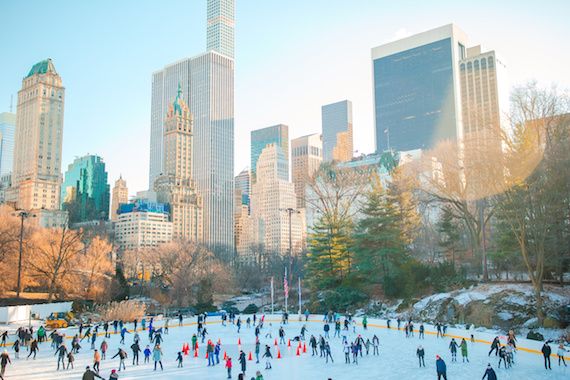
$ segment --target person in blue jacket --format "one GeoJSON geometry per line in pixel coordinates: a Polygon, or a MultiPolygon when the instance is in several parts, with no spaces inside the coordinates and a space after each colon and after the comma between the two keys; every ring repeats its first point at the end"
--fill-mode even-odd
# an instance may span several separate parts
{"type": "Polygon", "coordinates": [[[490,363],[489,363],[485,372],[482,378],[482,380],[483,380],[486,378],[488,380],[497,380],[497,376],[493,368],[492,368],[490,363]]]}
{"type": "Polygon", "coordinates": [[[447,380],[446,371],[446,365],[443,359],[438,355],[436,355],[436,363],[437,379],[440,380],[442,379],[447,380]]]}

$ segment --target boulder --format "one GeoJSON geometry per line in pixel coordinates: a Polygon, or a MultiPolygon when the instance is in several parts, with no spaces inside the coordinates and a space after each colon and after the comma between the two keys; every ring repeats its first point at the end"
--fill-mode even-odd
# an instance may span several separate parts
{"type": "Polygon", "coordinates": [[[532,330],[530,331],[529,331],[526,338],[531,340],[540,341],[544,341],[544,336],[538,332],[533,330],[532,330]]]}

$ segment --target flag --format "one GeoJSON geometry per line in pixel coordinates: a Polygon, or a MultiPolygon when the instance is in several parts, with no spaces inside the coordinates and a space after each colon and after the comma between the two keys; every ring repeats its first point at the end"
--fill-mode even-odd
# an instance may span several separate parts
{"type": "Polygon", "coordinates": [[[287,278],[287,268],[285,268],[284,281],[284,290],[285,298],[288,299],[289,290],[287,278]]]}

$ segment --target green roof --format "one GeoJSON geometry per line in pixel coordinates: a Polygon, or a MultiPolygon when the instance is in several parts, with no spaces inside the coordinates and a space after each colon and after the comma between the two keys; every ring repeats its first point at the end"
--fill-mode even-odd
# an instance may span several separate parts
{"type": "Polygon", "coordinates": [[[34,65],[30,70],[26,78],[30,77],[36,74],[45,74],[49,72],[57,73],[56,72],[56,71],[52,61],[50,58],[47,59],[39,62],[34,65]]]}

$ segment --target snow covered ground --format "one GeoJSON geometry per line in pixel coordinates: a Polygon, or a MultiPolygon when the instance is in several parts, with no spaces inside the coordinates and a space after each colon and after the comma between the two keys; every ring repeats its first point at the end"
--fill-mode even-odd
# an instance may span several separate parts
{"type": "MultiPolygon", "coordinates": [[[[250,379],[259,369],[266,380],[277,379],[301,379],[306,380],[329,379],[436,379],[435,355],[439,353],[444,358],[448,369],[448,380],[469,380],[481,378],[488,362],[492,364],[501,380],[570,379],[570,368],[559,367],[554,354],[552,358],[552,371],[544,370],[542,356],[536,353],[519,350],[515,358],[516,363],[512,369],[497,369],[498,358],[486,356],[490,345],[484,342],[469,343],[469,353],[470,363],[462,363],[459,353],[457,363],[452,363],[448,347],[451,338],[439,339],[427,333],[424,341],[417,336],[406,339],[402,331],[385,329],[385,320],[369,319],[369,327],[367,331],[358,326],[356,333],[371,339],[376,333],[380,340],[380,356],[364,355],[357,364],[345,365],[340,338],[330,339],[334,363],[325,364],[324,358],[311,357],[309,346],[306,353],[296,356],[296,347],[293,341],[290,349],[285,345],[278,346],[283,359],[276,359],[278,349],[273,344],[279,328],[278,316],[268,317],[261,335],[262,346],[270,344],[274,357],[272,370],[264,370],[265,364],[263,360],[255,365],[255,359],[247,362],[246,379],[250,379]],[[426,368],[418,368],[415,352],[420,343],[426,350],[426,368]],[[269,329],[269,321],[273,321],[271,329],[273,338],[263,338],[269,329]]],[[[226,371],[222,362],[214,367],[207,367],[205,356],[205,345],[200,345],[199,358],[184,356],[184,368],[178,370],[175,359],[184,342],[190,342],[192,334],[196,331],[195,319],[185,321],[185,327],[175,327],[176,321],[171,321],[170,335],[166,335],[163,345],[165,370],[154,372],[151,364],[132,366],[130,360],[133,335],[127,335],[125,349],[129,354],[126,371],[120,371],[120,379],[226,379],[226,371]]],[[[81,379],[86,366],[92,364],[93,353],[89,348],[89,344],[84,340],[82,350],[76,357],[75,370],[56,371],[56,359],[49,343],[42,343],[36,360],[26,360],[27,351],[20,352],[20,359],[14,359],[14,352],[8,347],[12,363],[6,370],[5,379],[47,380],[52,379],[81,379]]],[[[237,344],[239,336],[242,348],[247,354],[254,351],[254,328],[243,327],[239,335],[235,326],[222,326],[217,317],[208,319],[209,338],[215,341],[222,339],[222,353],[226,351],[234,360],[233,379],[237,378],[239,366],[237,359],[239,349],[237,344]]],[[[118,366],[118,359],[109,359],[118,351],[120,335],[111,335],[107,357],[101,364],[101,376],[108,378],[110,371],[118,366]]],[[[317,336],[323,333],[322,317],[312,316],[306,325],[308,329],[307,340],[311,333],[317,336]]],[[[292,321],[284,327],[288,338],[299,334],[300,328],[305,322],[292,321]]],[[[517,346],[539,351],[543,343],[519,339],[517,346]]],[[[491,333],[475,331],[475,340],[490,341],[493,337],[491,333]]],[[[449,328],[448,335],[469,337],[470,331],[449,328]]],[[[148,341],[148,335],[139,331],[143,350],[148,341]]],[[[67,337],[77,333],[75,327],[66,330],[67,337]]],[[[426,325],[426,332],[434,331],[432,326],[426,325]]],[[[350,332],[348,338],[354,340],[356,335],[350,332]]],[[[97,341],[98,347],[103,338],[99,337],[97,341]]],[[[70,340],[66,339],[66,345],[70,348],[70,340]]],[[[556,353],[556,347],[553,343],[552,350],[556,353]]],[[[163,322],[157,321],[156,326],[160,326],[163,322]]]]}

